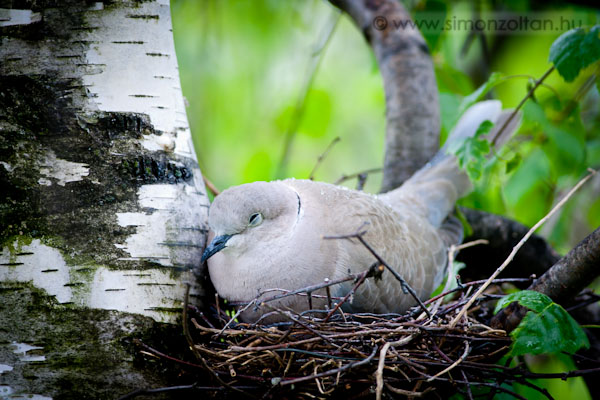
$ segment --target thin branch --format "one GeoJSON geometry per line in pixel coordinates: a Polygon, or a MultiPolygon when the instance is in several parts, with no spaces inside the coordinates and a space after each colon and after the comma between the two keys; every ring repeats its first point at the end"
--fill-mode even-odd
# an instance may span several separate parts
{"type": "Polygon", "coordinates": [[[318,157],[317,161],[310,174],[308,179],[310,180],[314,180],[314,176],[317,170],[320,166],[322,162],[327,156],[332,149],[341,139],[339,136],[333,139],[322,154],[318,157]]]}
{"type": "Polygon", "coordinates": [[[367,277],[372,276],[374,271],[373,267],[366,271],[365,271],[359,275],[359,278],[356,283],[353,287],[344,297],[327,315],[324,320],[326,323],[335,313],[356,291],[359,287],[363,284],[367,277]]]}
{"type": "MultiPolygon", "coordinates": [[[[445,285],[441,292],[447,292],[451,289],[452,283],[456,277],[451,275],[454,275],[454,270],[453,265],[456,253],[461,250],[482,244],[489,244],[489,241],[483,239],[479,239],[474,241],[469,242],[458,245],[451,245],[448,250],[448,272],[445,285]]],[[[443,297],[439,297],[437,301],[433,306],[431,312],[432,315],[435,315],[441,304],[443,300],[443,297]]]]}
{"type": "Polygon", "coordinates": [[[313,375],[287,380],[280,382],[281,386],[294,384],[322,377],[334,375],[340,372],[342,372],[361,365],[367,364],[373,359],[377,352],[379,346],[374,346],[373,350],[370,355],[366,358],[360,361],[354,363],[350,363],[342,367],[338,368],[328,371],[313,375]]]}
{"type": "MultiPolygon", "coordinates": [[[[507,75],[500,78],[500,81],[503,81],[518,78],[526,78],[533,82],[537,81],[536,80],[536,77],[532,75],[526,74],[513,74],[511,75],[507,75]]],[[[557,89],[545,83],[540,83],[539,86],[547,89],[551,91],[556,97],[560,99],[560,94],[557,89]]]]}
{"type": "MultiPolygon", "coordinates": [[[[337,284],[353,280],[358,280],[362,276],[362,272],[361,274],[349,274],[348,276],[334,280],[328,280],[323,283],[309,286],[291,291],[283,289],[274,288],[265,290],[260,292],[256,299],[260,298],[262,296],[266,293],[273,291],[280,291],[284,292],[284,293],[260,300],[260,303],[266,303],[281,299],[287,297],[298,295],[305,295],[310,292],[313,292],[317,290],[330,287],[337,284]]],[[[318,297],[324,297],[326,296],[312,295],[318,297]]],[[[237,304],[236,302],[231,304],[237,304]]]]}
{"type": "Polygon", "coordinates": [[[383,371],[385,364],[385,358],[388,350],[391,345],[388,341],[382,348],[380,352],[379,360],[378,365],[376,372],[376,400],[381,400],[382,393],[384,384],[383,375],[383,371]]]}
{"type": "Polygon", "coordinates": [[[338,185],[342,183],[347,180],[355,178],[373,173],[377,173],[382,172],[383,169],[380,167],[376,168],[373,168],[361,171],[348,175],[343,175],[334,182],[335,185],[338,185]]]}
{"type": "Polygon", "coordinates": [[[393,387],[388,383],[384,383],[385,387],[393,393],[398,394],[404,396],[408,398],[418,397],[422,397],[434,389],[433,387],[429,387],[424,390],[425,391],[419,392],[405,390],[393,387]]]}
{"type": "Polygon", "coordinates": [[[196,368],[204,368],[203,366],[175,358],[159,351],[147,345],[137,338],[132,341],[136,344],[141,347],[151,354],[164,359],[180,364],[196,368]]]}
{"type": "MultiPolygon", "coordinates": [[[[150,394],[157,394],[171,392],[192,390],[197,391],[220,391],[227,390],[227,387],[216,387],[200,386],[196,384],[189,385],[182,385],[150,389],[140,389],[136,390],[118,398],[118,400],[126,400],[145,395],[150,394]]],[[[258,389],[254,386],[236,386],[233,388],[240,389],[258,389]]]]}
{"type": "Polygon", "coordinates": [[[400,282],[403,292],[412,296],[421,308],[430,318],[431,314],[430,312],[416,293],[408,283],[384,260],[379,255],[364,239],[363,236],[367,231],[361,231],[362,227],[360,227],[357,232],[349,235],[325,236],[324,239],[349,239],[354,238],[358,239],[363,246],[376,258],[378,262],[382,265],[400,282]]]}
{"type": "Polygon", "coordinates": [[[220,193],[220,192],[213,182],[208,179],[205,174],[202,174],[202,175],[205,185],[214,196],[218,196],[220,193]]]}
{"type": "Polygon", "coordinates": [[[569,378],[577,377],[586,375],[591,374],[596,374],[600,373],[600,368],[590,368],[592,369],[579,370],[575,370],[566,372],[556,373],[536,373],[527,371],[523,371],[521,375],[526,378],[537,379],[558,379],[565,380],[569,378]]]}
{"type": "Polygon", "coordinates": [[[361,235],[356,238],[371,252],[372,255],[376,257],[379,262],[387,268],[387,269],[400,283],[404,292],[409,294],[413,297],[424,312],[431,318],[432,316],[427,308],[411,286],[400,276],[400,274],[387,264],[363,238],[361,235]]]}
{"type": "Polygon", "coordinates": [[[562,207],[581,186],[587,182],[596,172],[596,171],[590,169],[588,174],[582,179],[568,192],[564,198],[560,200],[552,210],[548,213],[529,230],[521,240],[513,249],[505,261],[488,279],[469,300],[449,325],[453,328],[459,320],[466,314],[468,310],[476,300],[487,288],[491,283],[506,267],[512,260],[518,251],[534,232],[562,207]]]}
{"type": "Polygon", "coordinates": [[[247,304],[243,307],[239,308],[234,316],[225,324],[221,330],[216,336],[218,337],[222,335],[227,329],[239,316],[242,313],[256,303],[256,299],[254,299],[247,304]]]}
{"type": "Polygon", "coordinates": [[[532,97],[535,91],[550,74],[554,71],[555,67],[553,64],[542,76],[539,80],[537,80],[533,86],[526,95],[520,102],[514,110],[506,120],[500,129],[496,133],[496,135],[492,138],[491,143],[492,147],[495,145],[497,140],[498,140],[514,118],[516,117],[519,111],[528,99],[532,97]]]}
{"type": "MultiPolygon", "coordinates": [[[[425,301],[424,304],[429,304],[446,296],[449,294],[467,289],[470,287],[475,286],[486,283],[487,279],[483,280],[480,280],[463,283],[461,287],[454,288],[441,293],[425,301]]],[[[531,282],[533,281],[533,278],[513,278],[493,279],[492,284],[510,283],[531,282]]]]}
{"type": "Polygon", "coordinates": [[[427,383],[432,381],[438,377],[450,371],[460,364],[469,354],[471,350],[469,344],[469,342],[465,341],[465,349],[463,355],[451,365],[438,373],[435,375],[427,379],[427,383]]]}

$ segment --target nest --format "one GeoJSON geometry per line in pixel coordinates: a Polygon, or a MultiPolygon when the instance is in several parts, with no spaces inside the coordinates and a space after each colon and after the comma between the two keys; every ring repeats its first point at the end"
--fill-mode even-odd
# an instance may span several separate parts
{"type": "MultiPolygon", "coordinates": [[[[215,397],[297,398],[302,399],[327,398],[395,398],[399,396],[445,398],[457,391],[470,398],[478,394],[492,395],[498,392],[507,392],[519,398],[501,382],[518,382],[529,385],[518,369],[494,364],[509,348],[511,341],[504,331],[491,328],[484,323],[491,315],[487,303],[500,297],[500,284],[517,281],[524,282],[528,279],[497,279],[486,293],[477,298],[464,316],[456,317],[473,296],[473,292],[486,281],[471,282],[447,291],[402,314],[347,314],[338,306],[349,298],[339,299],[329,310],[313,311],[300,314],[271,307],[272,312],[284,315],[289,322],[267,325],[243,323],[217,299],[208,315],[188,307],[185,327],[194,354],[213,381],[215,397]],[[442,305],[442,300],[450,295],[455,297],[442,305]]],[[[283,294],[310,297],[315,287],[283,294]]],[[[356,287],[371,274],[350,277],[356,281],[356,287]]],[[[260,307],[269,307],[269,300],[261,302],[260,307]]]]}
{"type": "MultiPolygon", "coordinates": [[[[442,293],[422,303],[414,291],[363,239],[363,231],[350,235],[325,238],[337,239],[356,238],[373,254],[377,262],[364,272],[294,291],[275,289],[260,294],[250,303],[237,306],[237,312],[216,297],[207,314],[185,303],[183,318],[183,329],[196,362],[184,361],[161,353],[139,342],[145,351],[195,370],[195,384],[179,386],[173,389],[201,391],[204,397],[236,399],[242,397],[274,399],[355,398],[387,398],[408,397],[447,398],[457,392],[470,399],[482,396],[493,397],[496,393],[504,392],[516,398],[524,398],[511,390],[513,382],[528,386],[551,398],[547,392],[526,380],[533,375],[520,365],[515,367],[503,366],[496,363],[508,350],[512,342],[503,330],[494,329],[487,325],[492,316],[492,305],[503,294],[501,285],[532,282],[530,278],[493,279],[497,273],[488,279],[461,284],[457,276],[457,287],[446,286],[442,293]],[[343,306],[367,279],[383,279],[382,274],[386,269],[391,272],[385,278],[399,280],[406,295],[412,295],[417,305],[403,314],[344,313],[343,306]],[[278,314],[278,319],[287,321],[268,325],[243,323],[238,321],[238,315],[251,307],[261,307],[262,315],[278,314]],[[302,296],[301,301],[307,301],[308,310],[302,313],[276,308],[277,300],[289,296],[302,296]],[[353,281],[353,287],[344,298],[331,297],[330,287],[349,281],[353,281]],[[313,297],[326,298],[326,310],[313,310],[313,297]]],[[[453,261],[456,248],[451,247],[448,258],[453,261]]],[[[174,388],[152,389],[153,393],[174,388]]]]}

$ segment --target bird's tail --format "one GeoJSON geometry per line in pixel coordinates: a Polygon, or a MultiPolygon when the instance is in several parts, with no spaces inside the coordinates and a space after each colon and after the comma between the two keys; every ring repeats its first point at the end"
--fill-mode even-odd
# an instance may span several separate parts
{"type": "MultiPolygon", "coordinates": [[[[450,134],[446,143],[427,165],[418,171],[399,188],[388,194],[393,196],[393,192],[397,191],[404,196],[408,193],[418,199],[432,225],[448,231],[448,242],[458,243],[462,238],[462,227],[456,225],[456,221],[451,221],[447,218],[454,208],[457,200],[469,192],[472,186],[466,173],[459,167],[455,156],[448,154],[448,148],[451,143],[462,140],[468,137],[474,136],[481,123],[488,120],[495,124],[492,130],[486,137],[493,138],[508,119],[512,111],[510,110],[502,111],[501,102],[496,100],[490,100],[477,103],[466,110],[450,134]]],[[[514,118],[496,141],[494,145],[498,147],[508,140],[519,124],[519,118],[514,118]]]]}

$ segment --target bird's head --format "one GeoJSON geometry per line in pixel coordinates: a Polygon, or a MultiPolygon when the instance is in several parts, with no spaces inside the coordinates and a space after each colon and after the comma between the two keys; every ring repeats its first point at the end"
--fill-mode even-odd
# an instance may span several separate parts
{"type": "Polygon", "coordinates": [[[287,228],[293,225],[299,216],[301,208],[300,197],[294,189],[282,182],[255,182],[230,188],[218,195],[210,207],[208,223],[214,237],[205,250],[202,256],[202,263],[218,252],[226,248],[240,252],[244,252],[251,246],[267,242],[271,239],[285,234],[287,228]]]}

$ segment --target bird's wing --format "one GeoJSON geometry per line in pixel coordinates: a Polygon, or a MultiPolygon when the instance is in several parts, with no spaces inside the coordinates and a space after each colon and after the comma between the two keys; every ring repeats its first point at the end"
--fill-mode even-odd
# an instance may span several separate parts
{"type": "MultiPolygon", "coordinates": [[[[442,280],[446,264],[446,247],[436,230],[423,215],[414,214],[408,209],[402,213],[402,207],[392,208],[373,195],[316,182],[296,181],[295,185],[304,201],[318,203],[324,214],[320,216],[316,230],[325,236],[332,235],[346,235],[356,233],[359,229],[366,231],[364,239],[382,259],[403,277],[421,298],[426,298],[442,280]]],[[[385,271],[380,279],[368,279],[358,290],[350,307],[346,307],[349,311],[390,312],[400,312],[415,304],[413,298],[403,293],[400,283],[389,271],[385,271]]],[[[356,239],[332,239],[336,254],[335,278],[347,276],[348,272],[356,274],[367,269],[378,260],[356,239]]],[[[353,283],[347,283],[340,288],[338,295],[343,295],[352,287],[353,283]]]]}

